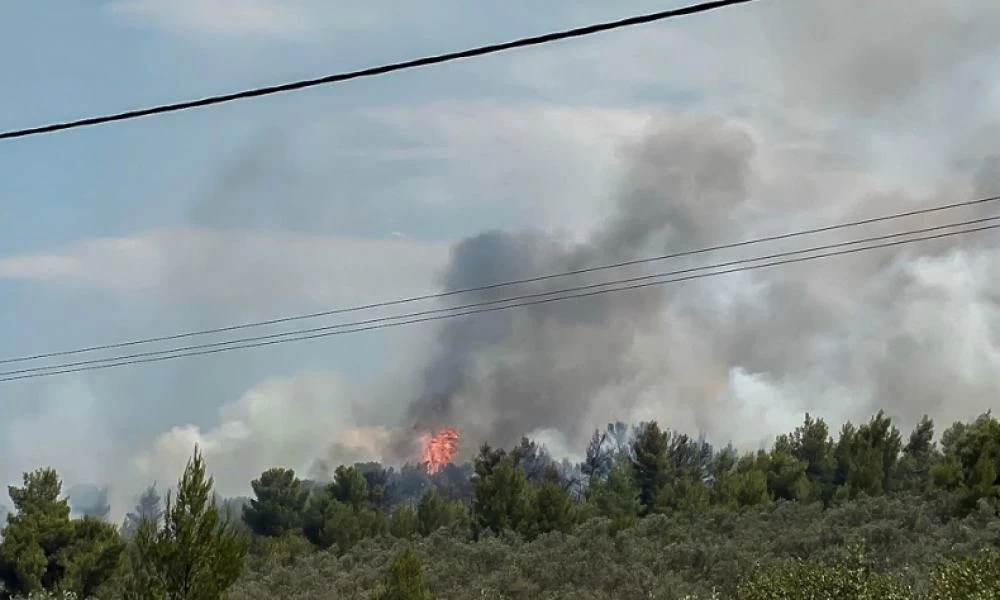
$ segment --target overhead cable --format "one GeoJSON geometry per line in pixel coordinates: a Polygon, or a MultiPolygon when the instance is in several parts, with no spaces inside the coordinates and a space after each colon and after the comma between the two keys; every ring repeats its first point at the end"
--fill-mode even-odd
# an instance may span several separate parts
{"type": "Polygon", "coordinates": [[[956,209],[988,204],[1000,201],[1000,195],[971,200],[932,206],[923,208],[769,236],[676,252],[655,256],[493,283],[485,285],[438,292],[321,311],[225,326],[78,348],[0,359],[0,365],[18,363],[136,346],[230,332],[381,308],[385,308],[429,300],[439,299],[550,280],[697,255],[817,234],[956,209]]]}
{"type": "MultiPolygon", "coordinates": [[[[964,225],[958,223],[815,247],[670,272],[649,275],[465,305],[311,329],[154,352],[144,353],[0,373],[0,382],[4,382],[95,370],[232,351],[414,324],[595,296],[617,292],[641,289],[728,274],[851,254],[998,229],[1000,224],[989,225],[852,248],[846,246],[894,238],[964,225]],[[841,249],[805,256],[797,256],[831,248],[841,249]],[[713,270],[730,265],[741,265],[721,270],[713,270]],[[769,260],[776,257],[793,257],[779,260],[769,260]],[[671,277],[680,273],[688,273],[679,277],[671,277]]],[[[1000,220],[1000,215],[964,222],[968,224],[990,222],[1000,220]]]]}
{"type": "Polygon", "coordinates": [[[193,100],[174,103],[28,128],[0,132],[0,140],[24,137],[174,112],[297,90],[426,66],[496,53],[512,49],[536,46],[561,40],[592,35],[597,33],[706,12],[734,5],[748,3],[755,0],[716,0],[699,4],[606,22],[459,51],[435,55],[299,81],[250,89],[193,100]]]}

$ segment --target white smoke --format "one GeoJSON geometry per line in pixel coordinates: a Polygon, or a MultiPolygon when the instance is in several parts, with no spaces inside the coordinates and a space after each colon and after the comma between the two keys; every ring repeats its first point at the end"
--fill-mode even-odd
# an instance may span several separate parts
{"type": "MultiPolygon", "coordinates": [[[[1000,4],[989,0],[839,0],[835,2],[760,2],[679,28],[672,25],[509,59],[518,70],[517,83],[564,96],[546,106],[429,105],[366,115],[422,143],[451,168],[444,181],[415,177],[414,195],[448,199],[473,212],[485,207],[469,189],[484,189],[535,218],[539,226],[530,232],[488,232],[457,243],[444,283],[454,287],[792,230],[832,222],[998,193],[1000,169],[995,141],[1000,122],[1000,83],[989,76],[1000,62],[1000,4]],[[629,99],[628,106],[586,106],[606,81],[599,97],[627,98],[630,83],[646,89],[679,89],[694,98],[683,113],[629,99]]],[[[590,430],[612,420],[659,419],[664,425],[752,448],[793,427],[806,410],[833,422],[865,418],[881,407],[909,425],[927,411],[943,425],[987,409],[1000,391],[994,374],[1000,366],[1000,270],[994,235],[706,280],[648,294],[622,295],[440,325],[437,340],[417,338],[406,369],[389,372],[393,393],[345,383],[343,374],[307,373],[269,379],[263,373],[250,391],[222,407],[214,426],[198,427],[180,419],[126,460],[91,407],[96,400],[86,386],[55,386],[36,414],[6,426],[3,476],[14,481],[20,469],[48,462],[73,481],[110,481],[116,511],[150,481],[174,482],[195,443],[201,444],[223,494],[246,493],[248,481],[272,464],[309,469],[315,462],[392,457],[390,429],[423,419],[452,419],[467,431],[467,443],[509,444],[525,433],[543,438],[554,454],[579,452],[590,430]],[[400,423],[398,407],[418,402],[400,423]]],[[[147,246],[85,245],[81,251],[0,260],[0,277],[84,280],[124,291],[170,288],[166,295],[208,291],[212,300],[237,306],[260,295],[270,310],[289,293],[339,299],[344,291],[313,282],[349,278],[323,259],[330,246],[295,245],[289,257],[266,259],[284,241],[274,236],[214,244],[197,235],[147,269],[137,263],[147,246]],[[215,255],[219,268],[193,268],[215,255]],[[247,257],[270,266],[265,278],[247,257]],[[94,265],[78,259],[111,254],[94,265]]],[[[309,202],[328,219],[326,189],[300,194],[302,174],[282,172],[275,180],[296,182],[291,201],[300,221],[310,221],[309,202]]],[[[241,209],[245,186],[236,186],[204,211],[226,218],[241,209]]],[[[441,254],[436,246],[416,255],[403,274],[424,281],[441,254]]],[[[227,180],[258,175],[266,160],[225,175],[227,180]]],[[[364,268],[365,280],[394,278],[364,268]]],[[[279,220],[284,204],[261,217],[279,220]]]]}

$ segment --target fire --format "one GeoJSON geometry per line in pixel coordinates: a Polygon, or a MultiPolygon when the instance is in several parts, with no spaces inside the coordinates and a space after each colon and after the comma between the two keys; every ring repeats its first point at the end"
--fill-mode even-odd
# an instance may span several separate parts
{"type": "Polygon", "coordinates": [[[432,435],[426,433],[421,435],[421,441],[423,442],[422,461],[428,473],[433,474],[440,472],[445,466],[451,462],[458,449],[460,434],[456,428],[447,427],[432,435]]]}

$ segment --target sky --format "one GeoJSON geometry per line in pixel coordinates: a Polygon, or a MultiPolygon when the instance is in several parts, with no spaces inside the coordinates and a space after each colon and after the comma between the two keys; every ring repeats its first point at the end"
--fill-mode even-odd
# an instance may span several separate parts
{"type": "MultiPolygon", "coordinates": [[[[710,239],[732,240],[1000,192],[998,148],[1000,40],[1000,6],[989,0],[882,0],[760,1],[747,5],[573,41],[198,110],[0,142],[0,357],[15,357],[433,292],[456,275],[463,242],[487,231],[538,231],[564,245],[600,248],[601,232],[628,208],[627,192],[639,179],[667,192],[656,200],[693,224],[688,246],[710,239]],[[730,157],[740,182],[717,203],[709,193],[730,157]],[[673,165],[682,165],[694,188],[663,176],[673,165]]],[[[611,316],[590,333],[546,328],[545,352],[566,352],[559,373],[590,368],[604,350],[621,356],[613,375],[572,392],[586,396],[567,421],[530,410],[534,396],[508,407],[527,415],[515,424],[566,453],[579,453],[581,436],[610,419],[654,419],[750,447],[794,426],[807,410],[836,421],[863,419],[884,405],[905,425],[926,412],[944,421],[974,417],[996,398],[1000,332],[995,246],[988,236],[970,242],[704,283],[656,299],[654,323],[610,340],[611,316]],[[583,340],[594,343],[591,354],[568,352],[583,340]]],[[[14,483],[26,469],[54,465],[68,483],[108,484],[118,513],[144,484],[175,479],[196,442],[202,446],[224,494],[245,493],[252,476],[279,463],[306,471],[318,457],[383,458],[386,441],[426,384],[426,364],[447,343],[441,326],[426,325],[160,363],[0,384],[0,479],[14,483]]],[[[517,1],[498,4],[433,0],[421,3],[248,0],[113,0],[104,2],[0,3],[0,129],[6,130],[311,77],[678,6],[680,2],[517,1]]],[[[475,398],[497,393],[468,386],[456,418],[482,438],[506,432],[475,398]]],[[[509,356],[532,357],[523,331],[474,349],[487,372],[509,356]]],[[[551,375],[538,374],[519,389],[549,389],[551,375]]],[[[552,264],[578,256],[565,249],[552,264]]]]}

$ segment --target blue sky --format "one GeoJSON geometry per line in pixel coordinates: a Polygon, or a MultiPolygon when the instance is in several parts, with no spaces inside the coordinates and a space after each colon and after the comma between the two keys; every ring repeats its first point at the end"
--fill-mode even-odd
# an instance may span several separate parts
{"type": "MultiPolygon", "coordinates": [[[[957,2],[918,47],[913,40],[933,24],[933,2],[920,0],[897,26],[902,34],[885,44],[884,13],[857,27],[838,7],[777,8],[769,2],[566,43],[216,107],[0,143],[0,356],[15,356],[421,293],[434,289],[452,243],[483,230],[537,228],[579,237],[601,222],[623,177],[624,148],[640,139],[654,118],[688,112],[722,115],[751,130],[761,150],[761,189],[791,199],[797,190],[838,189],[825,201],[799,206],[786,199],[766,210],[793,207],[797,216],[841,214],[863,200],[865,190],[969,190],[946,163],[956,156],[978,156],[996,119],[998,94],[982,70],[997,63],[997,45],[989,27],[1000,15],[988,0],[957,2]],[[823,27],[851,39],[851,52],[822,44],[823,27]],[[972,90],[980,100],[973,110],[959,110],[955,89],[972,90]]],[[[665,3],[642,0],[623,5],[588,1],[477,3],[440,0],[422,3],[247,0],[116,0],[99,2],[7,3],[0,7],[0,130],[12,129],[303,78],[662,9],[665,3]]],[[[10,448],[0,456],[0,476],[12,478],[34,460],[53,462],[79,481],[107,478],[107,455],[134,454],[172,468],[187,447],[167,439],[212,441],[225,448],[226,423],[254,423],[253,399],[260,390],[298,390],[316,377],[329,394],[318,396],[332,428],[392,421],[432,330],[396,331],[8,385],[0,388],[10,448]],[[63,414],[89,422],[52,451],[32,447],[32,431],[74,426],[63,414]],[[75,443],[88,448],[89,459],[70,459],[75,443]]],[[[261,452],[252,461],[305,460],[301,453],[261,452]]],[[[130,483],[160,470],[129,463],[130,483]]],[[[252,463],[233,474],[233,482],[268,465],[252,463]]],[[[762,227],[786,227],[790,219],[779,218],[762,227]]]]}
{"type": "MultiPolygon", "coordinates": [[[[539,104],[560,95],[511,77],[517,61],[545,55],[546,50],[531,50],[516,59],[494,57],[202,110],[13,141],[0,148],[0,256],[16,263],[0,282],[0,355],[13,356],[221,324],[356,301],[432,290],[449,242],[487,228],[518,228],[539,225],[538,198],[515,198],[531,189],[479,188],[476,176],[454,176],[462,152],[412,126],[420,111],[439,102],[452,105],[474,120],[478,108],[539,104]],[[381,246],[385,263],[398,259],[391,234],[404,232],[406,244],[426,246],[418,274],[367,282],[366,290],[323,290],[313,302],[282,298],[240,302],[241,289],[223,298],[170,292],[169,274],[149,274],[155,265],[129,261],[130,248],[117,246],[91,252],[95,265],[85,267],[88,243],[102,240],[141,239],[149,232],[178,229],[303,236],[314,241],[338,237],[381,246]],[[75,263],[66,272],[39,274],[36,258],[56,254],[75,263]],[[403,127],[373,113],[398,109],[403,127]],[[94,268],[101,273],[70,275],[75,268],[94,268]]],[[[324,74],[626,15],[625,11],[597,3],[513,4],[501,9],[452,1],[400,9],[392,3],[369,3],[363,10],[347,3],[222,2],[211,4],[126,1],[48,5],[13,3],[3,6],[0,129],[10,129],[324,74]]],[[[170,426],[189,423],[211,426],[220,404],[233,400],[264,377],[332,365],[357,377],[378,376],[394,342],[387,336],[375,334],[282,349],[12,384],[0,392],[11,418],[38,415],[46,398],[66,396],[69,404],[82,389],[97,397],[92,409],[114,439],[135,444],[170,426]]],[[[353,257],[345,254],[329,288],[355,289],[353,257]]],[[[253,259],[226,255],[217,269],[254,270],[253,259]]],[[[630,13],[659,6],[645,1],[629,8],[630,13]]],[[[31,466],[4,464],[6,474],[31,466]]],[[[513,145],[495,152],[519,152],[513,145]]]]}
{"type": "MultiPolygon", "coordinates": [[[[510,190],[470,189],[475,182],[421,184],[421,180],[453,169],[456,159],[446,148],[428,148],[424,132],[406,132],[359,113],[385,108],[406,109],[436,103],[532,103],[553,94],[511,81],[512,61],[506,57],[490,58],[209,109],[15,141],[2,147],[3,218],[0,222],[0,254],[14,256],[41,253],[92,238],[125,236],[146,230],[177,227],[273,231],[383,239],[399,230],[416,239],[448,242],[489,227],[516,228],[538,223],[522,202],[508,202],[510,190]],[[236,169],[234,189],[219,190],[236,169]],[[249,163],[252,175],[238,170],[249,163]]],[[[186,7],[162,8],[157,2],[65,4],[58,11],[25,4],[8,6],[5,22],[22,24],[4,36],[4,93],[0,127],[10,128],[229,91],[526,35],[626,14],[597,4],[555,3],[542,10],[529,4],[486,12],[463,3],[397,11],[388,3],[373,4],[357,17],[346,4],[336,10],[306,3],[287,12],[319,20],[315,31],[239,28],[239,16],[206,16],[204,25],[175,24],[170,13],[186,7]]],[[[16,332],[1,342],[5,356],[185,327],[185,318],[171,318],[156,298],[123,298],[101,289],[63,289],[57,284],[33,285],[4,280],[4,330],[16,332]]],[[[525,61],[546,51],[531,50],[516,59],[525,61]]],[[[630,6],[633,11],[654,8],[653,2],[630,6]]],[[[143,369],[145,378],[161,369],[143,369]]]]}

